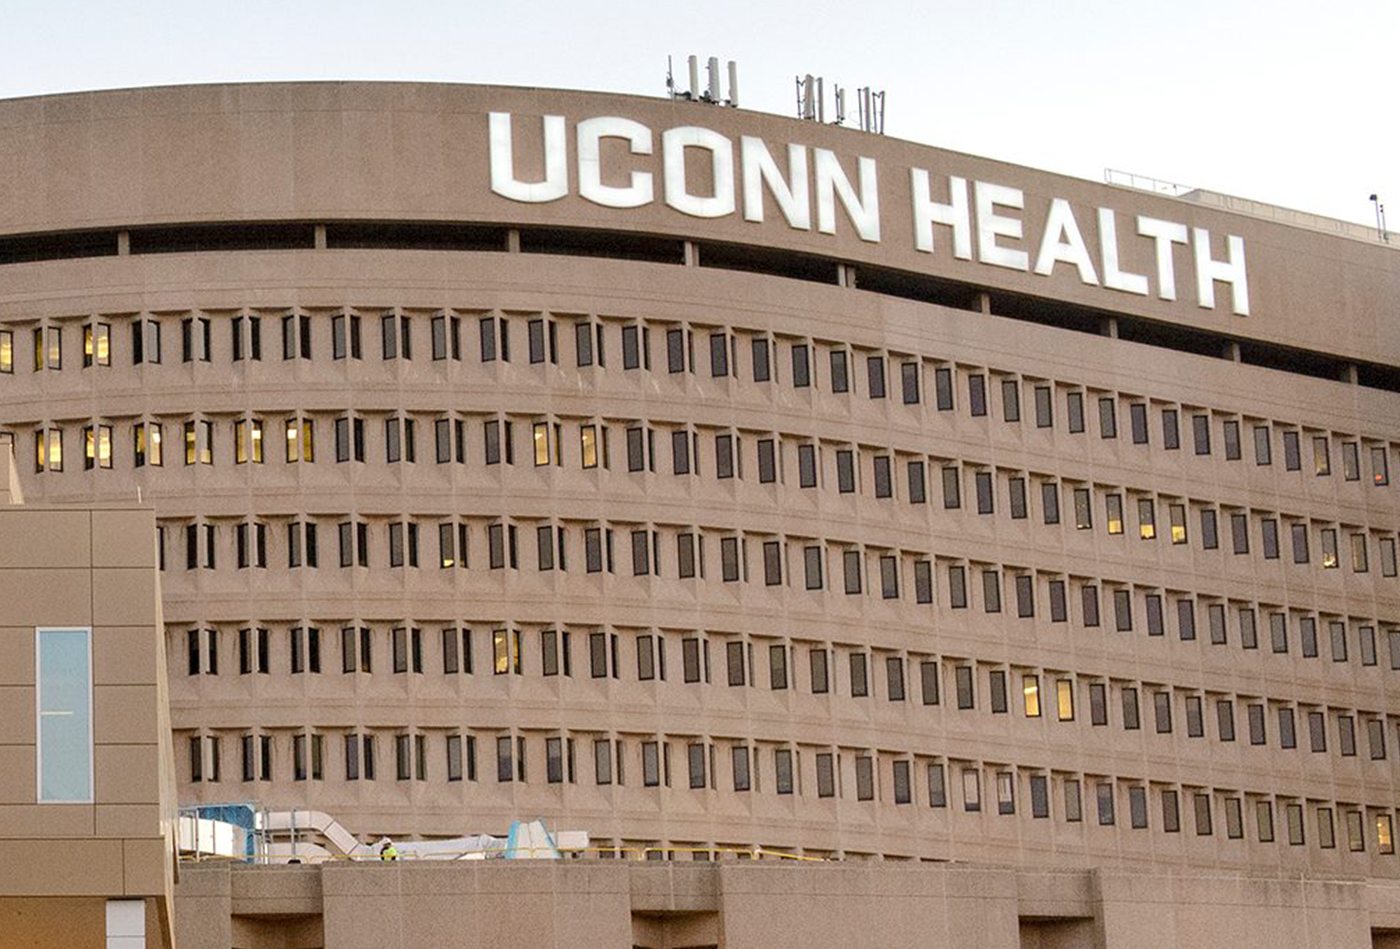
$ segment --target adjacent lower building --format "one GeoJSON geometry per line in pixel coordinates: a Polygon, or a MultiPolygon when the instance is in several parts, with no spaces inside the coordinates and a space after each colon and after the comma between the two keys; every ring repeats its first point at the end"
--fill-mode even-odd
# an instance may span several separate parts
{"type": "Polygon", "coordinates": [[[1089,182],[864,133],[689,101],[535,89],[387,83],[306,83],[127,90],[0,101],[0,428],[17,440],[22,490],[35,504],[135,502],[154,508],[178,799],[326,813],[363,839],[500,833],[518,816],[590,832],[596,855],[688,862],[762,851],[833,860],[994,865],[1020,872],[1254,875],[1380,882],[1400,878],[1395,842],[1400,670],[1400,426],[1400,257],[1371,231],[1200,191],[1175,197],[1089,182]]]}
{"type": "Polygon", "coordinates": [[[0,538],[0,648],[4,655],[0,728],[0,943],[12,947],[172,947],[175,804],[158,581],[154,556],[154,515],[150,509],[107,503],[84,508],[25,503],[14,487],[10,438],[0,439],[0,538]]]}

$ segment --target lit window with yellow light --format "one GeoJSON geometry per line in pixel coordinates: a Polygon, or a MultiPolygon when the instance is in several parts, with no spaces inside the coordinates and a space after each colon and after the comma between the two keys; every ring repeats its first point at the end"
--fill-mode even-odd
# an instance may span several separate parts
{"type": "Polygon", "coordinates": [[[1106,503],[1107,530],[1110,535],[1121,535],[1124,531],[1122,494],[1106,494],[1106,503]]]}
{"type": "Polygon", "coordinates": [[[1024,711],[1027,718],[1038,718],[1041,714],[1039,687],[1038,677],[1033,674],[1025,674],[1023,680],[1024,711]]]}
{"type": "Polygon", "coordinates": [[[1073,684],[1071,679],[1058,679],[1056,683],[1057,712],[1059,721],[1072,721],[1075,717],[1073,684]]]}
{"type": "Polygon", "coordinates": [[[582,468],[587,469],[597,468],[598,463],[597,440],[597,429],[595,425],[583,425],[581,429],[581,446],[582,468]]]}
{"type": "Polygon", "coordinates": [[[547,422],[535,422],[533,428],[534,463],[537,467],[550,464],[549,427],[547,422]]]}
{"type": "Polygon", "coordinates": [[[1154,501],[1149,498],[1140,498],[1138,502],[1138,512],[1140,539],[1149,540],[1156,538],[1155,514],[1154,501]]]}
{"type": "Polygon", "coordinates": [[[0,331],[0,373],[13,374],[13,362],[14,344],[12,331],[0,331]]]}
{"type": "Polygon", "coordinates": [[[1172,544],[1177,545],[1186,544],[1188,540],[1185,504],[1169,504],[1170,535],[1172,544]]]}

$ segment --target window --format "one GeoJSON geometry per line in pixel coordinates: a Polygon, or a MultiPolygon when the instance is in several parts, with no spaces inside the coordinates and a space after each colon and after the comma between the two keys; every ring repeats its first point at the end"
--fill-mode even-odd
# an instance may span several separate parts
{"type": "Polygon", "coordinates": [[[1107,493],[1105,497],[1105,503],[1107,526],[1107,532],[1111,535],[1121,535],[1124,531],[1123,500],[1121,493],[1107,493]]]}
{"type": "Polygon", "coordinates": [[[1140,498],[1137,503],[1140,539],[1149,540],[1156,538],[1155,512],[1153,498],[1140,498]]]}
{"type": "Polygon", "coordinates": [[[1131,439],[1133,444],[1148,444],[1149,440],[1148,432],[1147,407],[1146,403],[1131,403],[1129,407],[1130,411],[1130,421],[1131,439]]]}
{"type": "Polygon", "coordinates": [[[1029,718],[1037,718],[1041,716],[1041,711],[1039,677],[1033,674],[1022,675],[1023,709],[1025,716],[1029,718]]]}
{"type": "Polygon", "coordinates": [[[1115,823],[1114,806],[1114,789],[1112,783],[1102,782],[1096,785],[1096,796],[1098,823],[1102,826],[1110,826],[1115,823]]]}
{"type": "Polygon", "coordinates": [[[1073,721],[1075,717],[1074,694],[1073,683],[1071,679],[1061,678],[1056,680],[1056,694],[1057,718],[1061,721],[1073,721]]]}
{"type": "MultiPolygon", "coordinates": [[[[694,743],[687,746],[687,752],[689,779],[689,788],[694,789],[704,789],[706,785],[706,778],[705,745],[701,743],[694,743]]],[[[818,759],[819,783],[820,787],[821,756],[819,754],[818,759]]]]}
{"type": "Polygon", "coordinates": [[[1076,530],[1087,530],[1092,528],[1092,496],[1089,488],[1073,488],[1072,493],[1074,508],[1076,530]]]}
{"type": "Polygon", "coordinates": [[[510,361],[509,347],[508,323],[504,318],[483,317],[478,320],[479,330],[480,356],[482,362],[510,361]]]}
{"type": "Polygon", "coordinates": [[[313,419],[286,419],[285,426],[286,450],[286,463],[308,462],[313,463],[315,459],[315,424],[313,419]]]}
{"type": "Polygon", "coordinates": [[[311,324],[309,316],[290,314],[282,317],[282,326],[283,360],[290,360],[298,358],[309,360],[312,358],[311,349],[311,324]]]}
{"type": "Polygon", "coordinates": [[[1322,549],[1321,566],[1325,569],[1336,569],[1339,562],[1337,532],[1336,528],[1325,528],[1320,531],[1321,545],[1322,549]]]}
{"type": "Polygon", "coordinates": [[[9,330],[0,330],[0,374],[13,374],[14,368],[14,343],[13,332],[9,330]]]}
{"type": "Polygon", "coordinates": [[[1052,481],[1041,482],[1041,499],[1044,523],[1048,525],[1060,524],[1060,502],[1059,483],[1052,481]]]}
{"type": "Polygon", "coordinates": [[[1135,829],[1146,829],[1148,824],[1146,789],[1140,786],[1130,786],[1128,790],[1130,809],[1130,826],[1135,829]]]}
{"type": "Polygon", "coordinates": [[[1272,464],[1272,455],[1271,432],[1270,427],[1266,424],[1260,424],[1253,427],[1255,456],[1256,464],[1260,466],[1268,466],[1272,464]]]}
{"type": "Polygon", "coordinates": [[[1222,428],[1226,460],[1239,460],[1241,456],[1240,429],[1238,421],[1232,419],[1223,421],[1222,428]]]}
{"type": "Polygon", "coordinates": [[[91,470],[95,468],[106,469],[112,468],[112,425],[99,425],[84,426],[84,470],[91,470]]]}
{"type": "Polygon", "coordinates": [[[41,803],[85,803],[93,801],[93,751],[91,629],[60,629],[39,627],[35,634],[36,668],[36,770],[38,777],[37,799],[41,803]]]}
{"type": "Polygon", "coordinates": [[[1195,792],[1193,798],[1194,822],[1197,836],[1207,836],[1212,834],[1211,798],[1209,794],[1204,792],[1195,792]]]}
{"type": "Polygon", "coordinates": [[[1020,421],[1020,381],[1015,378],[1003,378],[1001,382],[1001,392],[1004,420],[1009,423],[1020,421]]]}
{"type": "Polygon", "coordinates": [[[1244,513],[1230,513],[1230,520],[1233,552],[1238,555],[1249,554],[1249,530],[1248,515],[1244,513]]]}
{"type": "Polygon", "coordinates": [[[1221,699],[1216,702],[1219,741],[1224,742],[1233,742],[1235,738],[1235,722],[1233,710],[1233,702],[1228,699],[1221,699]]]}
{"type": "Polygon", "coordinates": [[[1035,422],[1037,428],[1053,428],[1053,396],[1051,387],[1047,385],[1036,385],[1034,389],[1034,402],[1035,422]]]}
{"type": "Polygon", "coordinates": [[[862,652],[852,652],[849,657],[850,684],[852,697],[868,697],[869,693],[868,668],[868,656],[862,652]]]}
{"type": "Polygon", "coordinates": [[[1343,476],[1346,481],[1356,481],[1360,480],[1359,444],[1353,441],[1342,442],[1342,460],[1343,476]]]}
{"type": "Polygon", "coordinates": [[[927,776],[930,808],[943,808],[947,806],[947,796],[945,766],[940,763],[930,763],[927,768],[927,776]]]}
{"type": "Polygon", "coordinates": [[[1085,429],[1083,395],[1082,391],[1074,390],[1066,393],[1067,423],[1069,433],[1083,433],[1085,429]]]}
{"type": "Polygon", "coordinates": [[[1219,544],[1217,511],[1212,508],[1202,508],[1200,514],[1202,541],[1202,548],[1207,550],[1218,549],[1219,544]]]}
{"type": "MultiPolygon", "coordinates": [[[[460,327],[461,320],[459,316],[442,313],[434,316],[430,324],[431,332],[432,356],[434,361],[452,360],[461,361],[460,327]]],[[[410,326],[409,317],[401,317],[402,350],[405,358],[411,358],[410,349],[410,326]]],[[[502,332],[504,335],[504,322],[502,322],[502,332]]]]}
{"type": "Polygon", "coordinates": [[[111,329],[109,324],[103,323],[92,323],[84,326],[84,337],[83,364],[84,368],[95,366],[111,366],[111,329]]]}
{"type": "Polygon", "coordinates": [[[1313,441],[1314,467],[1316,476],[1327,476],[1331,474],[1330,453],[1330,439],[1326,436],[1314,436],[1313,441]]]}
{"type": "Polygon", "coordinates": [[[969,399],[969,406],[970,416],[979,417],[987,415],[986,382],[985,375],[978,373],[968,375],[969,399]]]}
{"type": "Polygon", "coordinates": [[[1350,536],[1352,569],[1355,573],[1367,573],[1369,568],[1367,550],[1366,535],[1361,533],[1355,533],[1350,536]]]}
{"type": "Polygon", "coordinates": [[[758,440],[757,450],[759,479],[760,483],[773,483],[777,481],[777,469],[775,443],[772,438],[758,440]]]}
{"type": "Polygon", "coordinates": [[[332,317],[332,360],[343,360],[349,358],[360,359],[362,355],[361,342],[361,317],[353,314],[340,314],[332,317]]]}
{"type": "MultiPolygon", "coordinates": [[[[187,362],[198,361],[209,362],[211,358],[211,321],[207,318],[188,317],[182,320],[181,328],[182,350],[182,361],[187,362]]],[[[85,366],[88,358],[85,353],[85,366]]]]}
{"type": "Polygon", "coordinates": [[[201,464],[206,465],[212,464],[213,422],[204,420],[189,420],[184,423],[183,430],[185,446],[185,465],[201,464]]]}
{"type": "Polygon", "coordinates": [[[750,749],[745,745],[736,745],[731,748],[731,760],[734,791],[739,792],[751,790],[750,759],[750,749]]]}
{"type": "Polygon", "coordinates": [[[154,422],[138,422],[133,425],[133,444],[134,466],[139,468],[146,465],[159,466],[163,465],[162,438],[162,425],[154,422]]]}
{"type": "MultiPolygon", "coordinates": [[[[729,376],[729,337],[723,333],[710,333],[710,374],[716,379],[729,376]]],[[[839,350],[832,350],[832,368],[836,367],[837,356],[841,356],[841,371],[846,367],[846,352],[839,350]]]]}
{"type": "MultiPolygon", "coordinates": [[[[1384,486],[1389,484],[1387,448],[1379,446],[1371,447],[1369,454],[1371,466],[1372,481],[1375,486],[1384,486]]],[[[4,359],[4,340],[0,337],[0,371],[3,371],[4,359]]]]}
{"type": "Polygon", "coordinates": [[[1099,411],[1100,434],[1102,439],[1113,439],[1117,437],[1116,420],[1116,401],[1112,396],[1107,397],[1100,397],[1098,401],[1099,411]]]}
{"type": "Polygon", "coordinates": [[[906,361],[901,364],[901,381],[902,401],[904,405],[918,404],[920,400],[919,366],[917,362],[906,361]]]}
{"type": "Polygon", "coordinates": [[[799,484],[800,488],[814,488],[817,484],[816,447],[811,444],[798,444],[799,484]]]}
{"type": "Polygon", "coordinates": [[[962,771],[964,810],[968,812],[977,812],[981,811],[980,788],[980,772],[974,767],[964,767],[962,771]]]}
{"type": "Polygon", "coordinates": [[[263,423],[261,419],[237,419],[234,424],[235,444],[235,464],[255,463],[259,464],[263,463],[263,423]]]}
{"type": "Polygon", "coordinates": [[[975,701],[973,687],[973,669],[968,666],[956,666],[955,671],[955,687],[957,698],[957,706],[959,710],[968,710],[975,708],[975,701]]]}
{"type": "Polygon", "coordinates": [[[960,507],[960,473],[958,467],[943,467],[942,472],[943,502],[945,509],[956,509],[960,507]]]}
{"type": "Polygon", "coordinates": [[[993,475],[990,471],[977,471],[973,473],[976,495],[977,511],[978,515],[994,514],[993,475]]]}
{"type": "Polygon", "coordinates": [[[1196,455],[1207,455],[1211,454],[1209,416],[1202,414],[1192,415],[1192,427],[1194,451],[1196,455]]]}
{"type": "Polygon", "coordinates": [[[1162,414],[1163,447],[1168,450],[1176,450],[1180,448],[1179,415],[1178,409],[1164,408],[1162,414]]]}
{"type": "Polygon", "coordinates": [[[872,399],[885,399],[885,356],[866,356],[865,361],[865,381],[869,387],[872,399]]]}
{"type": "Polygon", "coordinates": [[[935,371],[935,388],[936,408],[940,411],[952,411],[954,407],[954,393],[952,371],[949,367],[937,367],[935,371]]]}

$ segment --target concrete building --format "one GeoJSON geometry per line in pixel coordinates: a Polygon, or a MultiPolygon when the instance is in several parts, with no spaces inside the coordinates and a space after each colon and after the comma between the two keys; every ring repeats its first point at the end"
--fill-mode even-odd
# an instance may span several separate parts
{"type": "Polygon", "coordinates": [[[1400,579],[1396,579],[1400,269],[1392,245],[1206,193],[1174,198],[1045,173],[869,134],[692,102],[532,89],[401,84],[318,83],[146,89],[0,101],[0,425],[21,443],[23,491],[39,504],[142,499],[156,511],[178,793],[182,803],[240,801],[326,812],[365,837],[499,832],[517,815],[588,830],[601,850],[674,860],[756,848],[844,860],[957,861],[1030,872],[1252,875],[1373,882],[1400,878],[1393,836],[1400,737],[1400,579]]]}
{"type": "Polygon", "coordinates": [[[0,944],[38,948],[87,946],[126,949],[172,946],[173,829],[175,803],[158,586],[154,555],[152,510],[108,503],[86,509],[21,504],[8,434],[0,437],[0,567],[0,649],[4,656],[0,724],[0,944]]]}

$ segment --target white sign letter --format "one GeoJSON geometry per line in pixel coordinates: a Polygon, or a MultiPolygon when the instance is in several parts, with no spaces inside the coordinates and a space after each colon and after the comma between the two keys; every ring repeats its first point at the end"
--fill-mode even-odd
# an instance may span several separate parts
{"type": "Polygon", "coordinates": [[[1232,292],[1232,309],[1236,315],[1249,316],[1248,290],[1243,239],[1235,235],[1227,235],[1227,258],[1223,261],[1213,260],[1210,255],[1210,233],[1206,228],[1192,228],[1198,291],[1198,305],[1203,308],[1214,308],[1214,280],[1230,283],[1232,292]]]}
{"type": "Polygon", "coordinates": [[[1122,271],[1119,265],[1119,251],[1116,228],[1116,219],[1112,209],[1100,207],[1097,212],[1100,243],[1103,265],[1103,282],[1105,287],[1144,296],[1148,294],[1148,281],[1144,275],[1122,271]]]}
{"type": "Polygon", "coordinates": [[[1056,198],[1051,202],[1035,267],[1035,273],[1043,275],[1052,275],[1055,262],[1066,262],[1076,266],[1082,283],[1097,285],[1099,280],[1068,200],[1056,198]]]}
{"type": "Polygon", "coordinates": [[[796,229],[811,230],[811,222],[807,152],[805,146],[788,144],[789,180],[785,180],[763,141],[754,136],[741,136],[741,161],[743,180],[744,220],[762,222],[764,217],[763,184],[767,184],[772,195],[790,226],[796,229]]]}
{"type": "Polygon", "coordinates": [[[618,117],[596,117],[579,122],[577,128],[578,185],[580,196],[599,205],[620,208],[640,207],[653,201],[653,179],[650,172],[631,171],[627,187],[603,185],[601,178],[600,138],[619,138],[628,141],[631,154],[652,155],[652,135],[650,129],[634,121],[618,117]]]}
{"type": "Polygon", "coordinates": [[[1172,243],[1186,244],[1188,239],[1188,232],[1186,226],[1178,223],[1165,221],[1140,215],[1137,220],[1139,235],[1152,238],[1155,242],[1158,282],[1158,297],[1164,300],[1175,300],[1176,296],[1172,250],[1172,243]]]}
{"type": "Polygon", "coordinates": [[[1026,271],[1030,265],[1026,251],[1000,247],[996,241],[999,236],[1022,239],[1022,223],[1020,219],[997,215],[994,210],[997,205],[1021,210],[1024,205],[1023,192],[1019,189],[977,181],[974,186],[977,221],[979,261],[1016,270],[1026,271]]]}
{"type": "Polygon", "coordinates": [[[492,191],[512,200],[535,203],[552,201],[564,197],[568,192],[567,147],[564,116],[543,116],[545,163],[545,176],[542,182],[523,182],[516,178],[513,160],[512,117],[510,113],[489,113],[489,148],[492,191]]]}
{"type": "Polygon", "coordinates": [[[835,234],[835,199],[838,195],[861,239],[870,242],[878,242],[880,238],[880,224],[875,160],[865,157],[858,158],[860,194],[856,194],[849,180],[834,153],[825,149],[815,149],[815,172],[818,213],[818,230],[823,233],[835,234]]]}
{"type": "Polygon", "coordinates": [[[955,176],[949,176],[949,204],[934,202],[930,193],[930,175],[925,169],[911,168],[911,183],[914,204],[913,209],[916,250],[929,253],[934,253],[934,224],[948,225],[952,230],[954,258],[971,260],[971,222],[966,179],[955,176]]]}
{"type": "Polygon", "coordinates": [[[720,133],[700,127],[684,126],[669,129],[663,133],[664,190],[666,204],[684,214],[705,218],[723,217],[735,211],[734,161],[731,141],[720,133]],[[712,170],[713,196],[699,196],[690,194],[687,187],[685,154],[688,147],[709,151],[712,170]]]}

